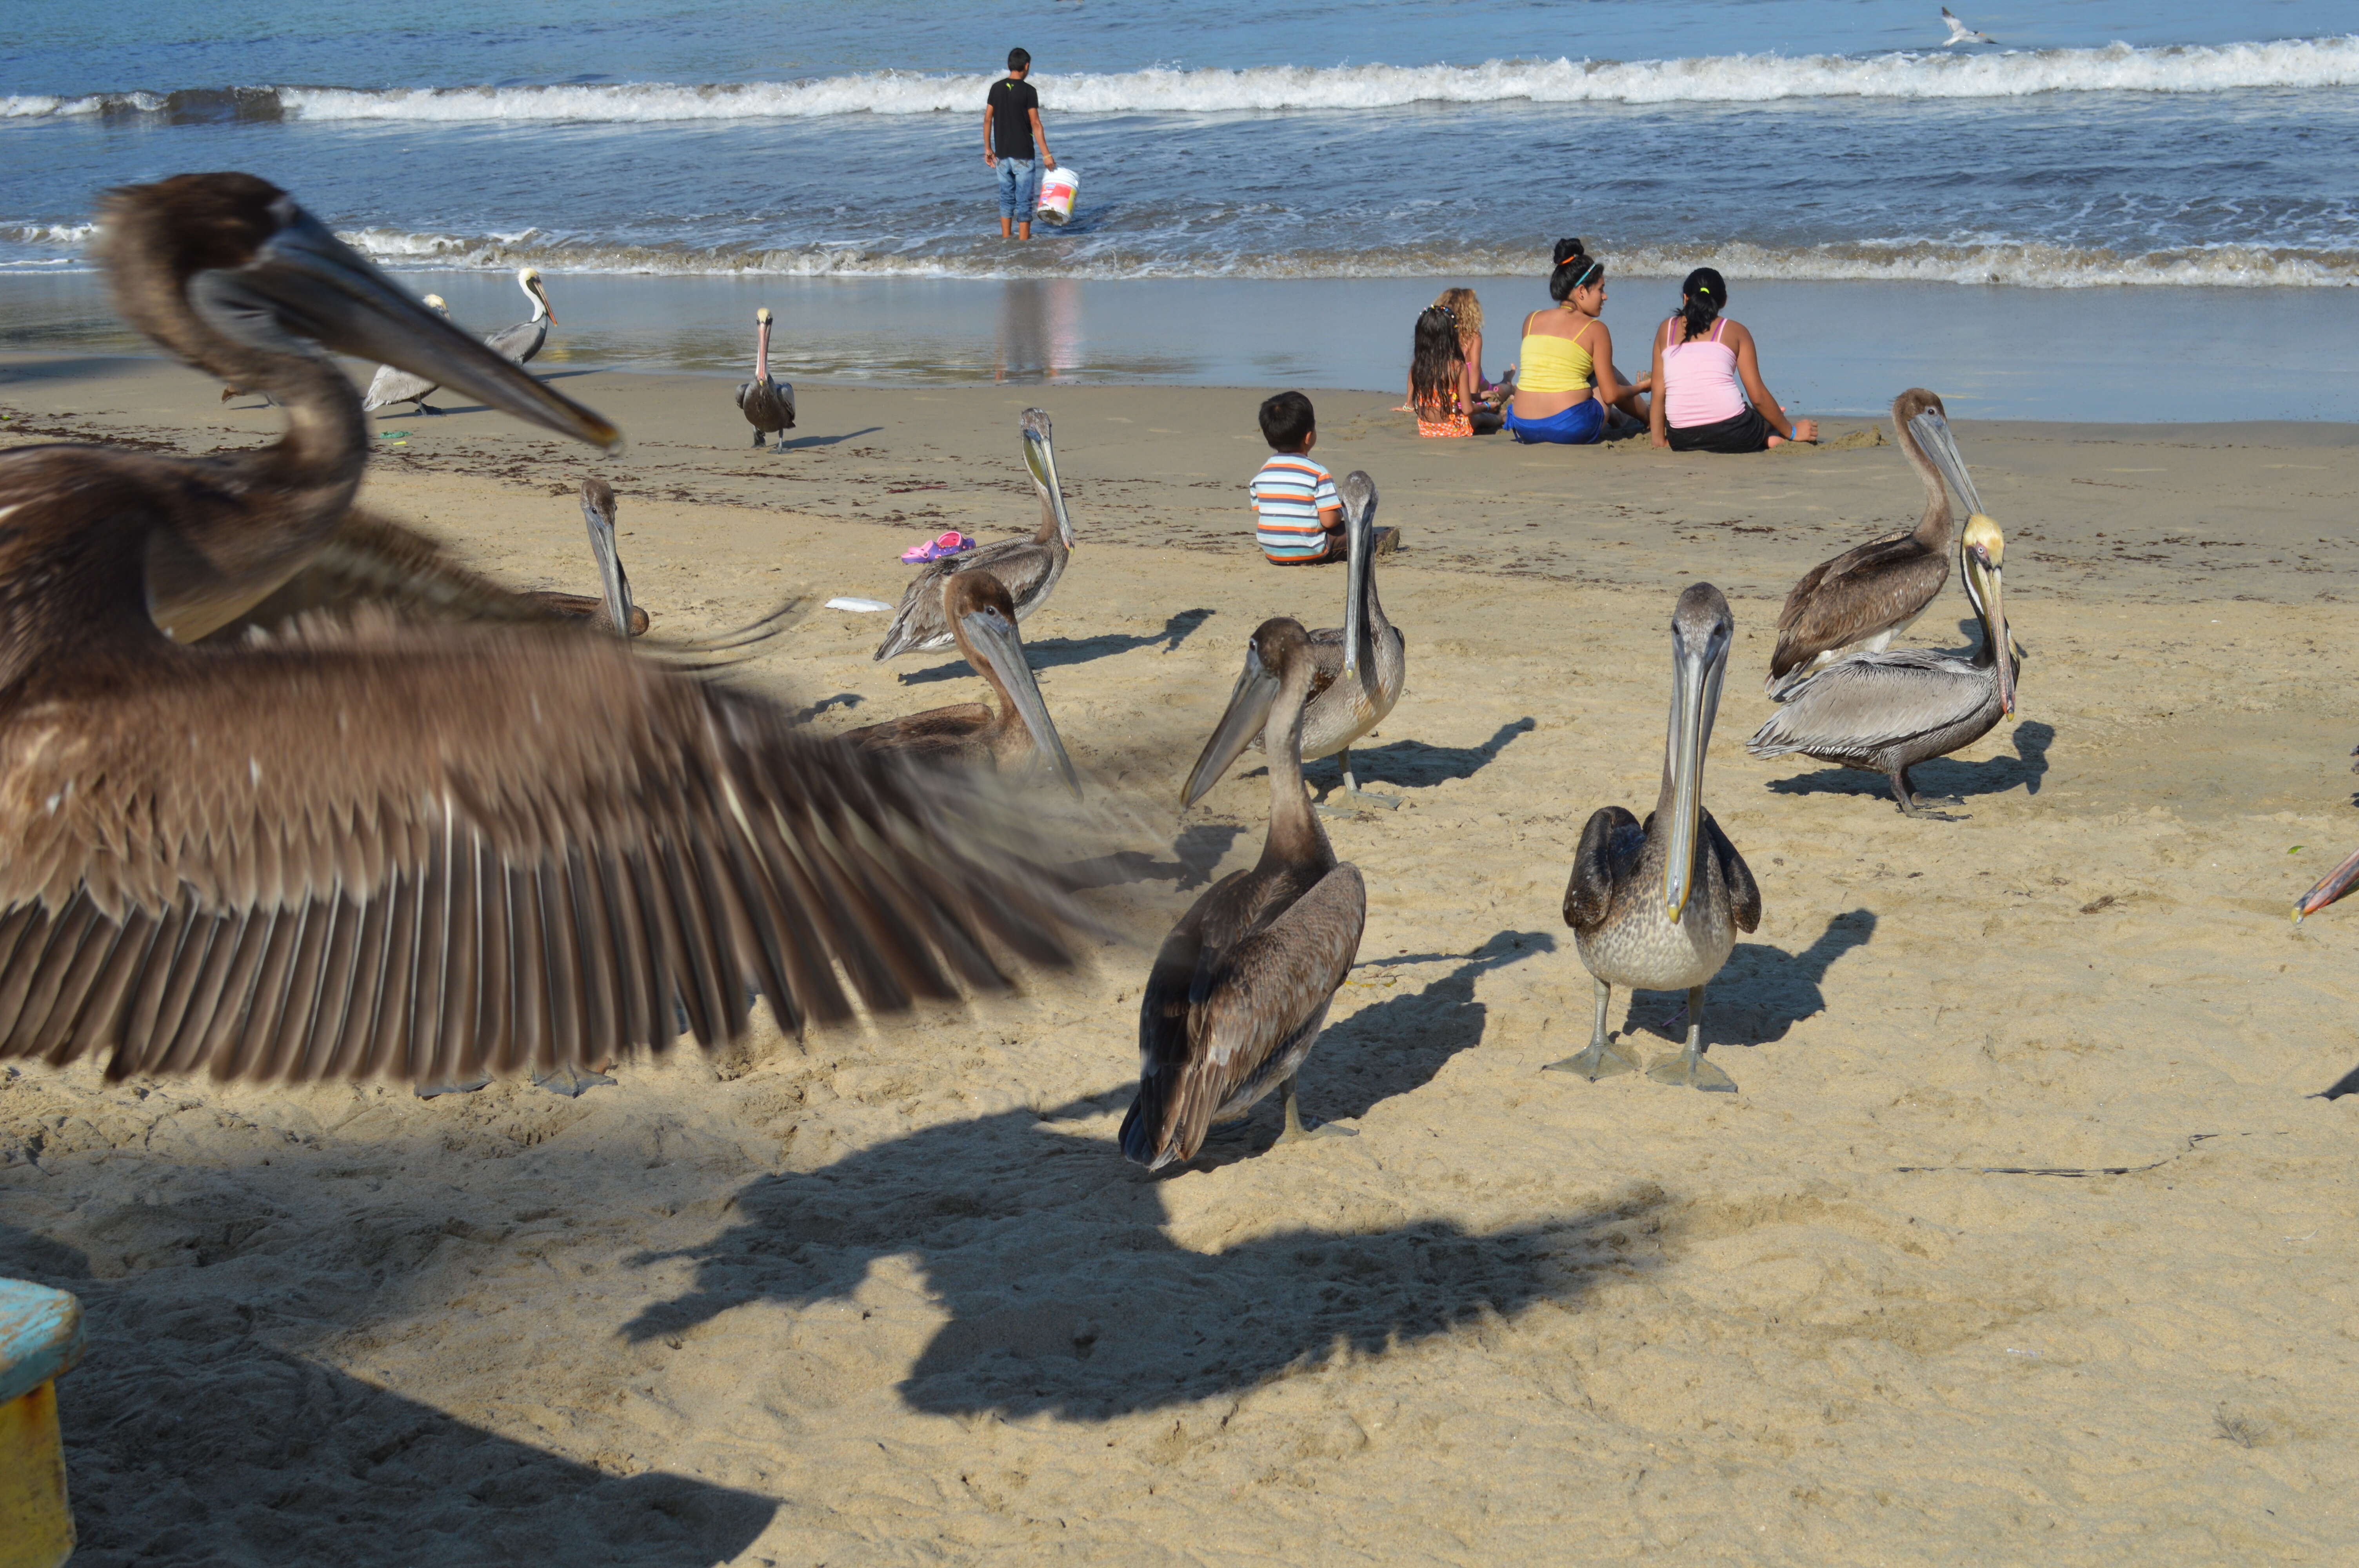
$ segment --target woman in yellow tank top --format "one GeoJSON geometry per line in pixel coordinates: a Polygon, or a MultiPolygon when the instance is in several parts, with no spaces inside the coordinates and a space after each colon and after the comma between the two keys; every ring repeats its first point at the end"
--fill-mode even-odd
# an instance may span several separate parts
{"type": "Polygon", "coordinates": [[[1557,308],[1534,312],[1526,319],[1515,395],[1504,424],[1518,441],[1586,445],[1601,438],[1609,409],[1617,407],[1639,421],[1646,419],[1648,377],[1631,382],[1614,366],[1611,333],[1599,316],[1606,298],[1603,264],[1588,255],[1580,239],[1559,241],[1549,288],[1557,308]]]}

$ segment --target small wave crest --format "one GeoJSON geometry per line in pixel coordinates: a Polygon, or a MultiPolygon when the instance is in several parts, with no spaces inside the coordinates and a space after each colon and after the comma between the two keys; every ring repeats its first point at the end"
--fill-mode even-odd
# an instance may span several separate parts
{"type": "MultiPolygon", "coordinates": [[[[1732,55],[1629,62],[1563,59],[1492,60],[1476,66],[1261,67],[1045,75],[1036,79],[1059,114],[1213,113],[1380,109],[1419,103],[1753,103],[1798,98],[1943,99],[2004,98],[2067,92],[2190,93],[2260,88],[2329,88],[2359,85],[2359,35],[2336,38],[2215,45],[1843,56],[1732,55]]],[[[0,120],[80,115],[160,117],[176,122],[237,120],[610,123],[821,117],[849,114],[908,114],[972,111],[992,78],[885,71],[786,81],[688,85],[645,83],[369,90],[293,86],[0,98],[0,120]]]]}

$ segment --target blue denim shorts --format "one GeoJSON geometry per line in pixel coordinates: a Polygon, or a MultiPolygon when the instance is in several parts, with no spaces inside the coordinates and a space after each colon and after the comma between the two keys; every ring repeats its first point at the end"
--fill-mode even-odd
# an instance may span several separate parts
{"type": "Polygon", "coordinates": [[[1040,171],[1038,160],[1001,157],[995,166],[1000,215],[1026,223],[1033,220],[1038,204],[1040,171]]]}

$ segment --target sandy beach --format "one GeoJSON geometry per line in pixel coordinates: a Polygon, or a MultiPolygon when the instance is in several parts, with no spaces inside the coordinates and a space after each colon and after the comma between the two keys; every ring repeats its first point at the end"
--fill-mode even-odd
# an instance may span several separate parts
{"type": "MultiPolygon", "coordinates": [[[[1919,782],[1966,799],[1964,822],[1904,820],[1873,776],[1746,755],[1779,600],[1809,565],[1919,515],[1917,479],[1872,422],[1828,420],[1826,449],[1740,459],[1418,440],[1395,395],[1325,393],[1318,458],[1373,473],[1405,542],[1378,581],[1408,646],[1408,694],[1357,756],[1364,784],[1406,804],[1329,825],[1369,887],[1365,939],[1302,1079],[1304,1108],[1359,1135],[1273,1149],[1274,1104],[1158,1178],[1120,1159],[1148,948],[1109,942],[1093,971],[951,1021],[630,1064],[578,1100],[513,1083],[422,1102],[403,1087],[266,1088],[0,1067],[0,1270],[80,1293],[92,1348],[60,1388],[84,1564],[1660,1563],[1836,1564],[2322,1563],[2359,1560],[2359,1303],[2350,1274],[2359,1201],[2359,908],[2287,924],[2293,897],[2359,841],[2349,760],[2359,426],[2274,423],[2114,426],[1959,421],[1959,444],[2007,539],[2007,611],[2027,651],[2017,716],[1919,782]],[[1538,1073],[1585,1041],[1591,988],[1558,913],[1571,849],[1595,807],[1649,805],[1661,761],[1670,605],[1698,578],[1726,591],[1739,623],[1704,798],[1760,880],[1766,915],[1712,987],[1706,1036],[1738,1096],[1538,1073]]],[[[1263,617],[1337,622],[1342,577],[1262,565],[1244,512],[1262,387],[803,388],[791,451],[752,451],[725,376],[564,370],[553,384],[616,420],[632,444],[601,459],[480,410],[384,419],[364,503],[440,532],[517,586],[592,589],[575,487],[591,471],[614,483],[635,592],[667,633],[738,626],[790,595],[899,597],[899,548],[952,526],[990,538],[1034,525],[1015,419],[1048,407],[1082,546],[1024,639],[1074,760],[1144,818],[1123,896],[1153,931],[1259,849],[1267,784],[1251,762],[1184,816],[1175,797],[1263,617]]],[[[0,356],[0,442],[104,438],[201,452],[274,438],[277,412],[147,359],[0,356]]],[[[981,692],[959,659],[869,660],[883,620],[814,608],[739,676],[841,729],[981,692]]],[[[1613,1021],[1649,1055],[1671,1046],[1679,998],[1641,992],[1613,1021]]],[[[1913,640],[1969,642],[1954,580],[1913,640]]]]}

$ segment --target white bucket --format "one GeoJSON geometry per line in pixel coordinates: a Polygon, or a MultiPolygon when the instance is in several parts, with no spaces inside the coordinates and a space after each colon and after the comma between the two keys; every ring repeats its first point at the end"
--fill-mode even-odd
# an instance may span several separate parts
{"type": "Polygon", "coordinates": [[[1038,192],[1038,215],[1043,222],[1060,226],[1070,221],[1078,189],[1078,175],[1069,167],[1060,165],[1058,168],[1047,172],[1042,178],[1038,192]]]}

